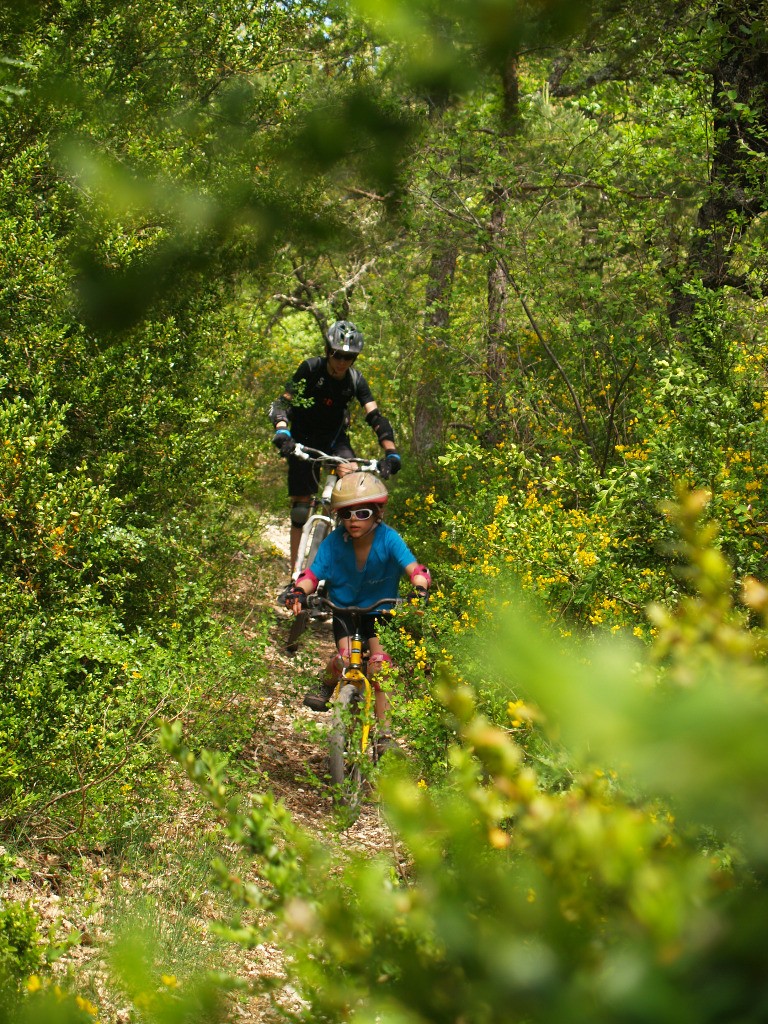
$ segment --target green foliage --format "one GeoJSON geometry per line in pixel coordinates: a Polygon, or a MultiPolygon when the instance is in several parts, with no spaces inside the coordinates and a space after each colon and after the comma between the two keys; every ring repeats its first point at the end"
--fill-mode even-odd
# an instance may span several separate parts
{"type": "Polygon", "coordinates": [[[561,0],[551,0],[524,5],[487,0],[470,5],[462,0],[441,4],[426,0],[411,4],[395,0],[380,3],[373,0],[356,0],[355,7],[404,49],[406,69],[415,86],[434,95],[448,95],[470,88],[486,65],[495,66],[503,63],[509,53],[515,53],[534,38],[539,42],[572,32],[589,10],[589,5],[578,8],[561,0]]]}
{"type": "Polygon", "coordinates": [[[223,309],[230,271],[219,263],[220,276],[205,279],[193,257],[184,262],[186,274],[171,281],[156,261],[174,224],[181,224],[185,246],[191,247],[204,205],[165,186],[174,174],[192,174],[185,154],[200,150],[177,119],[187,89],[202,88],[209,53],[240,25],[237,4],[220,21],[188,12],[182,20],[138,4],[127,8],[106,4],[103,18],[79,17],[77,4],[58,11],[45,26],[33,19],[4,24],[2,48],[30,60],[29,93],[4,112],[0,213],[4,239],[0,328],[0,665],[2,669],[0,731],[3,828],[55,841],[67,835],[118,833],[150,782],[154,717],[208,709],[208,730],[216,728],[209,686],[232,678],[230,639],[210,623],[210,597],[222,580],[238,538],[227,527],[230,505],[239,492],[248,418],[239,390],[243,341],[235,318],[223,309]],[[116,268],[141,270],[145,295],[109,292],[116,268]],[[80,300],[74,289],[85,251],[90,267],[109,265],[103,289],[80,272],[80,300]],[[181,65],[173,56],[175,44],[195,36],[198,46],[181,65]],[[138,312],[161,284],[154,317],[137,323],[138,312]],[[109,150],[85,166],[84,138],[109,150]],[[124,170],[134,160],[147,176],[124,170]],[[99,321],[89,308],[110,310],[99,321]]]}
{"type": "Polygon", "coordinates": [[[0,731],[5,751],[1,785],[8,819],[65,791],[86,795],[99,777],[110,778],[126,760],[126,740],[137,748],[136,773],[147,753],[138,754],[157,709],[188,701],[189,636],[205,630],[207,607],[219,562],[230,542],[220,528],[236,482],[230,466],[239,442],[222,428],[234,408],[223,388],[218,365],[187,353],[183,334],[169,324],[146,328],[143,348],[125,345],[93,351],[92,339],[73,335],[65,342],[52,330],[37,350],[31,374],[23,364],[24,336],[7,335],[2,353],[0,480],[2,637],[3,695],[0,731]]]}
{"type": "MultiPolygon", "coordinates": [[[[569,1019],[653,1021],[758,1019],[764,951],[766,833],[764,829],[765,679],[762,633],[750,634],[730,598],[730,571],[712,544],[713,530],[701,521],[702,499],[695,494],[671,511],[681,531],[681,548],[696,596],[672,613],[654,613],[660,638],[648,655],[608,636],[574,649],[530,618],[522,606],[500,615],[494,646],[499,670],[541,705],[536,713],[546,731],[555,731],[570,753],[576,773],[567,787],[547,787],[516,732],[528,714],[517,701],[509,703],[506,724],[494,724],[480,709],[477,692],[446,665],[439,670],[433,691],[451,735],[447,785],[431,786],[396,769],[378,782],[388,817],[407,855],[407,872],[395,882],[386,859],[352,854],[329,874],[327,848],[300,832],[266,794],[245,813],[228,793],[219,762],[209,754],[196,758],[183,746],[178,730],[167,730],[164,743],[213,801],[229,832],[257,857],[262,884],[252,887],[219,865],[223,883],[272,918],[231,933],[248,944],[273,934],[292,964],[292,981],[304,1002],[295,1019],[331,1020],[354,1019],[559,1021],[569,1019]]],[[[749,600],[756,613],[766,609],[765,590],[754,586],[749,600]]]]}
{"type": "Polygon", "coordinates": [[[29,975],[37,969],[42,959],[42,950],[38,926],[38,918],[29,906],[10,901],[3,901],[0,905],[0,1000],[6,1000],[12,997],[29,975]]]}
{"type": "MultiPolygon", "coordinates": [[[[221,692],[236,692],[254,659],[209,619],[209,603],[235,545],[228,508],[243,487],[276,507],[281,464],[252,459],[269,430],[262,412],[301,357],[317,350],[322,316],[349,313],[366,332],[366,372],[407,453],[392,496],[393,521],[435,577],[432,602],[418,622],[398,618],[384,639],[396,662],[394,715],[414,754],[415,777],[381,781],[411,873],[395,882],[389,864],[360,856],[329,877],[328,852],[295,828],[267,793],[246,813],[228,798],[222,759],[183,750],[178,727],[164,741],[215,804],[229,834],[260,861],[259,885],[217,865],[221,884],[259,918],[222,929],[244,943],[278,940],[298,978],[306,1019],[457,1020],[568,1020],[761,1020],[765,905],[763,637],[732,604],[732,592],[745,581],[754,627],[766,609],[761,586],[765,436],[762,181],[764,98],[712,75],[752,81],[744,56],[764,41],[745,6],[672,5],[579,4],[359,4],[360,20],[337,4],[197,7],[172,2],[74,3],[44,11],[18,1],[0,16],[0,189],[0,520],[0,785],[5,827],[42,840],[125,836],[153,796],[156,716],[187,717],[204,747],[222,740],[221,692]],[[697,527],[697,501],[658,512],[680,480],[709,490],[719,537],[697,527]],[[421,444],[424,409],[437,421],[428,467],[406,456],[421,444]],[[734,125],[742,133],[726,191],[720,149],[734,125]],[[538,602],[535,621],[512,601],[511,579],[538,602]],[[711,277],[706,224],[726,259],[711,277]],[[442,293],[431,270],[440,256],[454,269],[442,293]],[[688,316],[670,343],[672,299],[688,316]],[[488,286],[494,273],[501,308],[490,311],[488,286]],[[674,541],[675,521],[684,528],[684,564],[674,541]],[[585,30],[554,53],[565,31],[585,30]],[[279,324],[284,310],[310,314],[279,324]]],[[[214,1019],[221,1011],[215,982],[189,983],[189,1003],[129,946],[118,971],[139,1012],[152,1019],[214,1019]]],[[[93,1016],[40,983],[24,1013],[93,1016]]],[[[9,911],[11,958],[23,957],[24,911],[9,911]]],[[[236,751],[247,722],[227,737],[236,751]]]]}

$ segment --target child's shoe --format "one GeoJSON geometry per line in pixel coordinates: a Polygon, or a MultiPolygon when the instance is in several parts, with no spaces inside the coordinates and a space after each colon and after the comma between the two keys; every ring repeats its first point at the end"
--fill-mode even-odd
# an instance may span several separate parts
{"type": "Polygon", "coordinates": [[[307,693],[303,699],[303,705],[308,707],[317,712],[324,712],[328,710],[330,701],[336,687],[321,682],[319,691],[307,693]]]}

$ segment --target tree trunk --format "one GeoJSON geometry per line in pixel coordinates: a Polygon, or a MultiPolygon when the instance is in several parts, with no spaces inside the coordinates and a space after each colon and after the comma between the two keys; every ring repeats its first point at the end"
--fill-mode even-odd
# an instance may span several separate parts
{"type": "Polygon", "coordinates": [[[432,254],[427,281],[424,342],[424,367],[428,368],[417,388],[415,404],[413,445],[416,456],[427,456],[434,448],[442,446],[445,430],[444,397],[445,366],[447,330],[450,317],[450,303],[457,256],[457,246],[454,240],[446,240],[432,254]]]}
{"type": "Polygon", "coordinates": [[[765,186],[765,158],[768,153],[768,37],[765,0],[723,0],[713,14],[720,31],[714,65],[712,102],[714,135],[708,192],[699,210],[681,286],[675,292],[670,308],[670,321],[682,328],[694,318],[700,301],[696,286],[713,292],[731,285],[756,298],[768,291],[768,281],[758,281],[734,272],[733,266],[738,244],[754,220],[768,209],[768,197],[765,186]]]}
{"type": "MultiPolygon", "coordinates": [[[[495,444],[507,434],[506,398],[505,394],[507,359],[507,310],[508,292],[506,272],[499,257],[492,257],[488,271],[487,300],[488,319],[486,353],[486,371],[487,377],[486,406],[487,428],[485,438],[487,445],[495,444]]],[[[505,202],[507,196],[502,188],[494,189],[490,226],[490,241],[493,252],[503,252],[503,241],[506,224],[505,202]]]]}
{"type": "MultiPolygon", "coordinates": [[[[506,207],[508,187],[498,180],[491,190],[491,212],[489,228],[489,246],[490,256],[487,284],[488,319],[486,357],[487,388],[486,397],[487,428],[485,434],[485,442],[490,445],[498,443],[508,432],[506,395],[507,363],[507,317],[508,283],[503,260],[506,229],[506,207]]],[[[519,132],[519,89],[517,56],[512,54],[499,69],[502,87],[503,102],[500,125],[503,150],[519,132]]]]}

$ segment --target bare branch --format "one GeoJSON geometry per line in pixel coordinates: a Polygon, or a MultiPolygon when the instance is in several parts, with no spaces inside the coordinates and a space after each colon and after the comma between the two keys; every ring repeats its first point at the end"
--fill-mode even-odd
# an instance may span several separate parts
{"type": "Polygon", "coordinates": [[[356,273],[345,282],[337,289],[329,294],[328,298],[331,300],[335,297],[343,294],[346,298],[350,295],[356,286],[365,275],[372,269],[376,262],[376,257],[363,264],[356,273]]]}

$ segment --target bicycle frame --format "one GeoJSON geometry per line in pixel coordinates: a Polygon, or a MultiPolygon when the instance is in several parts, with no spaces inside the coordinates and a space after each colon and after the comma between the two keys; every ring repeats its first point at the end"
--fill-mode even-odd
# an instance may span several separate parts
{"type": "Polygon", "coordinates": [[[350,638],[350,646],[349,663],[344,669],[332,696],[331,701],[338,700],[342,686],[349,684],[354,686],[362,696],[363,726],[361,741],[361,753],[367,751],[372,721],[371,708],[373,701],[373,689],[363,666],[363,641],[359,629],[360,616],[355,616],[355,623],[356,629],[350,638]]]}
{"type": "Polygon", "coordinates": [[[293,568],[292,578],[295,582],[300,572],[310,564],[311,560],[309,556],[310,552],[316,549],[333,527],[333,521],[330,512],[330,499],[337,477],[335,466],[329,470],[324,482],[320,497],[314,496],[312,503],[312,511],[302,529],[297,555],[296,562],[293,568]]]}
{"type": "Polygon", "coordinates": [[[329,761],[331,780],[337,788],[337,799],[353,808],[359,805],[363,780],[361,764],[368,753],[373,722],[373,688],[364,669],[363,641],[360,629],[363,615],[393,608],[404,603],[403,598],[384,598],[367,607],[351,606],[338,606],[324,596],[316,594],[307,598],[308,607],[320,607],[352,616],[353,629],[349,638],[350,646],[349,657],[331,698],[333,715],[331,724],[329,761]],[[343,717],[348,710],[354,710],[357,704],[362,717],[359,741],[350,751],[347,742],[350,736],[350,722],[343,717]]]}

